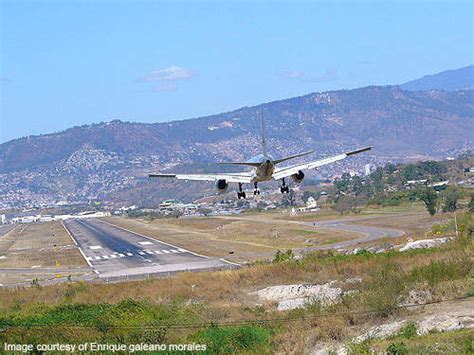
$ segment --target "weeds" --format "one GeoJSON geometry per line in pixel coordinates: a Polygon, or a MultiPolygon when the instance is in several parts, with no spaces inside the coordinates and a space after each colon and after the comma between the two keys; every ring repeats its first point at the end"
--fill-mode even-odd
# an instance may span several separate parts
{"type": "Polygon", "coordinates": [[[393,312],[398,307],[400,300],[407,291],[406,275],[400,267],[399,265],[387,263],[381,269],[375,272],[370,280],[367,282],[364,296],[367,309],[370,311],[383,316],[387,316],[393,312]]]}
{"type": "Polygon", "coordinates": [[[295,260],[294,259],[294,255],[292,250],[290,249],[285,252],[281,252],[280,250],[277,251],[272,261],[274,264],[291,261],[295,260]]]}
{"type": "Polygon", "coordinates": [[[197,333],[190,337],[191,340],[203,343],[207,345],[207,351],[212,354],[234,354],[239,352],[256,353],[267,353],[270,349],[270,343],[271,331],[266,328],[248,325],[237,327],[221,327],[213,326],[197,333]]]}

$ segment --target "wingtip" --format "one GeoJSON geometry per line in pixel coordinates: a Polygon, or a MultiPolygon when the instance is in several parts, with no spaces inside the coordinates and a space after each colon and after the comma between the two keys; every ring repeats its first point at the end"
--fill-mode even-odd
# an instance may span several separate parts
{"type": "Polygon", "coordinates": [[[366,147],[356,150],[349,152],[346,153],[347,156],[358,154],[363,152],[368,151],[372,149],[372,146],[367,146],[369,147],[366,147]]]}
{"type": "Polygon", "coordinates": [[[171,174],[155,173],[148,173],[148,178],[161,178],[159,177],[165,178],[169,178],[174,177],[177,175],[175,174],[171,174]]]}

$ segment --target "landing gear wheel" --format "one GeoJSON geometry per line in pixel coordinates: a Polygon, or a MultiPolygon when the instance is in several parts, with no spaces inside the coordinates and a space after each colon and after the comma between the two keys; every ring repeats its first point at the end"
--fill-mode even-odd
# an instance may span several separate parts
{"type": "Polygon", "coordinates": [[[244,198],[243,199],[247,198],[246,197],[246,194],[242,187],[243,185],[243,183],[240,183],[238,184],[239,188],[239,192],[238,190],[237,195],[238,199],[244,198]]]}
{"type": "Polygon", "coordinates": [[[287,193],[289,193],[289,187],[287,186],[284,186],[280,187],[280,190],[282,194],[287,193]]]}
{"type": "Polygon", "coordinates": [[[258,189],[257,182],[254,182],[254,195],[260,195],[260,190],[258,189]]]}
{"type": "Polygon", "coordinates": [[[240,198],[246,199],[246,193],[244,191],[240,192],[241,191],[237,192],[237,195],[238,199],[242,199],[240,198]]]}
{"type": "Polygon", "coordinates": [[[281,185],[280,190],[282,194],[287,193],[289,193],[289,188],[286,184],[285,179],[284,177],[282,180],[282,187],[281,185]]]}

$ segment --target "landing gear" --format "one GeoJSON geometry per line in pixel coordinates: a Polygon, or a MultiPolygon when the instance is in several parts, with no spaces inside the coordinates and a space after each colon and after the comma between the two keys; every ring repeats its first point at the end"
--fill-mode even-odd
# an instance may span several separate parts
{"type": "Polygon", "coordinates": [[[238,190],[237,195],[238,199],[244,198],[243,199],[247,198],[246,197],[246,195],[245,190],[244,192],[242,188],[243,184],[241,183],[239,183],[239,192],[238,190]]]}
{"type": "Polygon", "coordinates": [[[282,181],[282,187],[281,185],[280,190],[282,194],[286,193],[290,193],[288,192],[290,191],[288,186],[286,185],[285,178],[283,178],[282,181]]]}
{"type": "Polygon", "coordinates": [[[260,191],[257,186],[257,182],[254,182],[254,195],[260,195],[260,191]]]}

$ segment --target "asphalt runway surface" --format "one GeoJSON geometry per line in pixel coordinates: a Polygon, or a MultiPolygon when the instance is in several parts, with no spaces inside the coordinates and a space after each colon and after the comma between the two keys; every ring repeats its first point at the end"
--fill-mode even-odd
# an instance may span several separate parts
{"type": "Polygon", "coordinates": [[[231,268],[236,266],[222,259],[213,259],[187,250],[122,228],[101,220],[92,218],[78,219],[64,221],[64,226],[76,243],[88,263],[101,278],[116,277],[124,277],[148,274],[171,273],[182,271],[194,271],[217,268],[231,268]]]}

